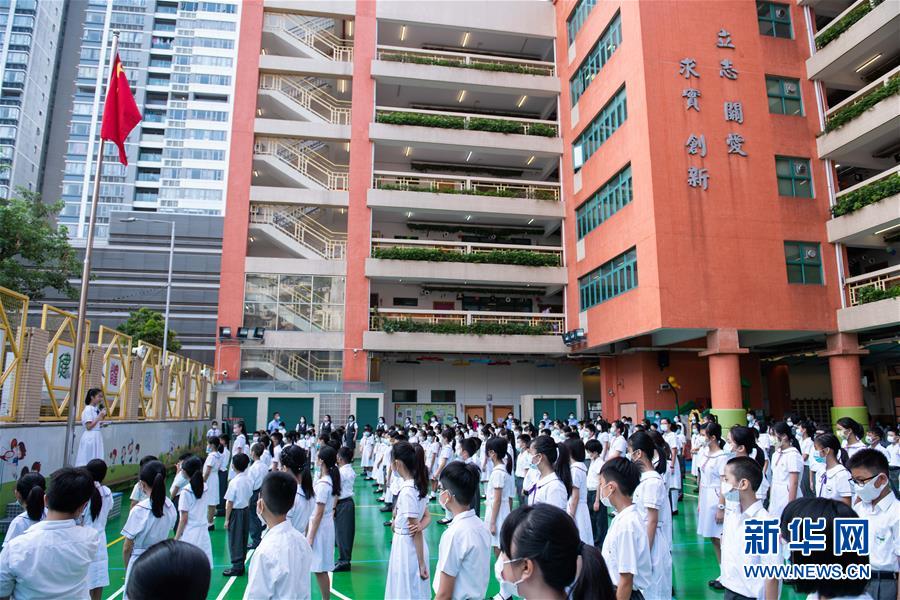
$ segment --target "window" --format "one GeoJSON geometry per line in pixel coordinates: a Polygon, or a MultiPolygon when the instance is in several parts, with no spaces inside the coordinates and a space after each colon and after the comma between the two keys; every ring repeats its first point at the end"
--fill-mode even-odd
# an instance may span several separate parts
{"type": "Polygon", "coordinates": [[[579,1],[567,20],[568,42],[570,46],[574,41],[575,37],[587,19],[588,16],[596,4],[597,0],[579,0],[579,1]]]}
{"type": "Polygon", "coordinates": [[[418,298],[393,297],[393,307],[418,307],[418,298]]]}
{"type": "Polygon", "coordinates": [[[776,172],[778,183],[779,195],[806,198],[813,198],[813,191],[811,182],[810,163],[807,158],[776,157],[776,172]]]}
{"type": "Polygon", "coordinates": [[[345,281],[343,277],[300,275],[248,274],[246,280],[244,310],[244,327],[264,327],[271,330],[288,331],[339,331],[343,330],[344,294],[345,281]]]}
{"type": "Polygon", "coordinates": [[[606,301],[638,286],[638,274],[636,254],[636,247],[631,249],[607,262],[597,269],[579,279],[579,296],[582,311],[606,301]]]}
{"type": "Polygon", "coordinates": [[[600,37],[598,41],[585,58],[570,81],[571,102],[573,107],[593,80],[615,51],[621,44],[621,24],[620,17],[617,13],[600,37]]]}
{"type": "Polygon", "coordinates": [[[764,1],[756,1],[759,30],[760,34],[780,38],[792,39],[792,28],[790,14],[790,7],[786,4],[764,1]]]}
{"type": "Polygon", "coordinates": [[[573,144],[573,160],[575,170],[579,169],[590,157],[625,121],[627,117],[626,90],[624,85],[599,112],[592,122],[588,124],[573,144]]]}
{"type": "Polygon", "coordinates": [[[788,115],[803,115],[799,81],[800,80],[776,76],[766,75],[766,86],[770,113],[788,115]]]}
{"type": "Polygon", "coordinates": [[[576,209],[577,231],[578,239],[582,238],[632,201],[633,194],[630,164],[625,168],[600,187],[592,196],[576,209]]]}
{"type": "Polygon", "coordinates": [[[392,401],[396,403],[400,402],[409,403],[413,403],[417,402],[417,390],[413,389],[414,390],[392,390],[392,401]]]}
{"type": "Polygon", "coordinates": [[[455,390],[431,390],[431,403],[455,403],[456,399],[455,390]]]}
{"type": "Polygon", "coordinates": [[[800,284],[822,284],[823,280],[820,247],[818,243],[802,242],[784,242],[784,250],[786,263],[788,282],[800,284]]]}

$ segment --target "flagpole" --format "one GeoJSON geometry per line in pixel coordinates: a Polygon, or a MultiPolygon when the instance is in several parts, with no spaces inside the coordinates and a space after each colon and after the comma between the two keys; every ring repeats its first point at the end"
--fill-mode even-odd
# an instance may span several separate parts
{"type": "MultiPolygon", "coordinates": [[[[77,317],[76,336],[74,354],[74,367],[70,387],[63,464],[65,466],[72,466],[73,462],[74,442],[74,430],[75,416],[80,404],[79,388],[81,375],[82,351],[85,344],[85,335],[86,309],[90,277],[93,244],[104,154],[105,141],[101,135],[95,173],[81,282],[80,296],[77,317]]],[[[115,65],[119,36],[119,31],[113,31],[111,51],[109,56],[110,72],[108,79],[108,88],[112,83],[113,69],[115,65]]]]}

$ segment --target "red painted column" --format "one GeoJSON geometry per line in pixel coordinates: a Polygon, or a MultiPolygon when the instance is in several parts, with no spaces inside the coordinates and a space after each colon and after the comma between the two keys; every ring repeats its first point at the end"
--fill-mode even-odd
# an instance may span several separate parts
{"type": "Polygon", "coordinates": [[[718,418],[724,430],[735,424],[745,423],[745,415],[742,404],[740,364],[739,355],[749,353],[748,349],[740,347],[737,329],[718,329],[707,334],[707,350],[700,353],[700,357],[708,357],[712,411],[718,418]]]}
{"type": "MultiPolygon", "coordinates": [[[[230,326],[234,335],[242,322],[246,255],[249,223],[249,196],[252,183],[252,169],[255,113],[256,109],[263,19],[263,0],[244,0],[241,7],[240,31],[235,86],[224,222],[217,326],[230,326]]],[[[227,380],[240,379],[240,349],[236,343],[224,344],[217,342],[216,355],[217,371],[228,371],[227,380]]]]}
{"type": "Polygon", "coordinates": [[[768,393],[769,402],[768,411],[769,415],[775,417],[782,417],[789,406],[791,398],[790,390],[789,369],[788,365],[776,365],[770,369],[767,375],[768,393]]]}
{"type": "Polygon", "coordinates": [[[369,135],[369,126],[373,119],[375,86],[371,74],[371,62],[375,56],[376,44],[375,0],[358,0],[356,6],[352,92],[351,134],[349,165],[349,193],[347,262],[345,304],[345,322],[343,368],[343,378],[347,381],[366,381],[368,377],[368,354],[362,350],[363,336],[369,325],[369,283],[365,275],[365,262],[370,250],[371,228],[371,213],[367,205],[367,191],[372,185],[373,153],[369,135]]]}
{"type": "Polygon", "coordinates": [[[857,335],[849,333],[837,333],[827,336],[827,350],[818,355],[828,357],[833,400],[832,415],[833,422],[842,417],[850,417],[866,426],[868,420],[868,412],[863,398],[861,378],[860,356],[869,352],[860,348],[857,335]]]}

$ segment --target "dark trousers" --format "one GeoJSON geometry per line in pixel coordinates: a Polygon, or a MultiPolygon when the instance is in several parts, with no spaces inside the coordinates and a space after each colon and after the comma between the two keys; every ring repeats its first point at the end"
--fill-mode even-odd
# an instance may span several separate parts
{"type": "Polygon", "coordinates": [[[355,504],[353,498],[349,497],[338,501],[336,506],[334,519],[335,523],[335,539],[339,554],[339,563],[351,563],[352,551],[355,535],[355,504]]]}
{"type": "Polygon", "coordinates": [[[245,567],[247,540],[249,532],[250,516],[249,507],[238,509],[232,509],[228,529],[228,538],[232,569],[239,571],[244,571],[245,567]]]}
{"type": "Polygon", "coordinates": [[[596,499],[596,490],[588,490],[587,502],[595,547],[601,548],[608,530],[608,511],[606,506],[600,503],[600,510],[595,512],[593,507],[596,499]]]}
{"type": "Polygon", "coordinates": [[[685,466],[685,458],[683,452],[676,455],[679,463],[681,476],[683,482],[686,473],[685,466]]]}
{"type": "Polygon", "coordinates": [[[227,475],[228,477],[228,471],[222,471],[218,471],[219,491],[220,496],[218,505],[217,506],[217,515],[221,516],[224,515],[225,509],[225,501],[224,496],[227,490],[228,482],[227,475]]]}
{"type": "Polygon", "coordinates": [[[249,531],[250,545],[255,547],[260,543],[262,534],[263,527],[262,523],[256,514],[256,508],[260,492],[259,488],[252,493],[252,495],[248,507],[254,509],[249,519],[249,531]]]}
{"type": "Polygon", "coordinates": [[[800,487],[805,497],[815,496],[816,495],[810,484],[810,470],[808,466],[804,465],[801,475],[800,487]]]}
{"type": "Polygon", "coordinates": [[[733,592],[725,587],[724,594],[724,599],[727,600],[755,600],[755,599],[733,592]]]}
{"type": "Polygon", "coordinates": [[[517,477],[519,476],[515,477],[515,483],[517,496],[521,498],[523,495],[522,489],[523,485],[524,478],[522,477],[517,477]]]}

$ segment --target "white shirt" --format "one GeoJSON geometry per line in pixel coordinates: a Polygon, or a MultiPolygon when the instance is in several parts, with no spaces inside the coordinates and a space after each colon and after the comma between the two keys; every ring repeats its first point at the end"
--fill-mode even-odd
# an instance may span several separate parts
{"type": "Polygon", "coordinates": [[[210,428],[206,433],[206,438],[214,437],[218,438],[220,435],[220,430],[217,428],[210,428]]]}
{"type": "Polygon", "coordinates": [[[768,513],[763,507],[761,501],[757,501],[744,512],[734,511],[726,511],[721,544],[722,557],[720,582],[728,589],[735,593],[752,598],[764,600],[765,596],[765,579],[758,578],[752,579],[744,577],[744,565],[776,565],[781,563],[779,551],[766,555],[752,555],[745,553],[746,522],[750,519],[763,519],[768,517],[768,513]]]}
{"type": "Polygon", "coordinates": [[[260,489],[264,478],[268,471],[267,470],[265,464],[260,461],[255,461],[247,468],[247,473],[251,483],[252,490],[255,491],[260,489]]]}
{"type": "Polygon", "coordinates": [[[896,443],[888,444],[887,449],[889,457],[889,467],[900,467],[900,444],[896,443]]]}
{"type": "Polygon", "coordinates": [[[618,586],[621,573],[629,573],[633,575],[633,589],[640,590],[647,590],[650,586],[650,578],[652,567],[646,527],[636,505],[631,504],[618,513],[612,521],[603,543],[601,552],[614,585],[618,586]]]}
{"type": "Polygon", "coordinates": [[[587,491],[594,491],[598,488],[600,471],[604,463],[602,459],[598,456],[597,458],[591,460],[587,475],[587,491]]]}
{"type": "MultiPolygon", "coordinates": [[[[32,526],[41,521],[34,521],[29,518],[27,512],[24,511],[13,518],[9,525],[3,543],[3,548],[13,539],[24,533],[32,526]]],[[[46,517],[47,512],[46,508],[44,508],[41,520],[46,517]]]]}
{"type": "Polygon", "coordinates": [[[437,593],[440,588],[440,581],[442,573],[455,578],[452,600],[480,599],[485,597],[490,577],[491,557],[491,535],[486,525],[475,516],[474,510],[468,510],[455,516],[440,539],[439,554],[432,588],[437,593]]]}
{"type": "Polygon", "coordinates": [[[819,497],[837,500],[841,498],[850,497],[854,494],[850,481],[850,474],[844,466],[839,463],[815,478],[816,496],[819,497]]]}
{"type": "Polygon", "coordinates": [[[233,505],[232,509],[243,509],[248,507],[250,499],[253,493],[253,481],[246,472],[240,472],[229,482],[224,497],[225,501],[231,501],[233,505]]]}
{"type": "Polygon", "coordinates": [[[220,455],[220,460],[219,471],[222,472],[228,471],[231,454],[230,450],[226,447],[224,447],[222,452],[220,455]]]}
{"type": "Polygon", "coordinates": [[[144,493],[142,484],[139,480],[134,486],[130,496],[130,500],[135,502],[139,502],[149,497],[144,493]]]}
{"type": "Polygon", "coordinates": [[[345,464],[339,468],[341,487],[339,497],[339,499],[344,499],[353,497],[353,491],[356,474],[351,464],[345,464]]]}
{"type": "Polygon", "coordinates": [[[627,453],[627,443],[624,436],[615,436],[611,441],[611,443],[609,451],[612,452],[614,451],[618,453],[617,456],[621,456],[624,457],[627,453]]]}
{"type": "Polygon", "coordinates": [[[33,525],[23,534],[12,540],[0,552],[0,596],[14,596],[16,600],[42,600],[53,598],[88,599],[87,576],[89,566],[96,556],[99,545],[98,532],[90,527],[77,526],[73,519],[59,521],[42,521],[33,525]]]}
{"type": "Polygon", "coordinates": [[[297,531],[289,521],[283,521],[265,533],[250,562],[248,583],[244,596],[244,600],[266,600],[278,598],[304,600],[310,599],[311,593],[311,579],[309,575],[313,558],[313,553],[305,535],[297,531]]]}
{"type": "Polygon", "coordinates": [[[166,539],[177,521],[177,511],[171,500],[166,498],[164,504],[162,517],[156,518],[152,513],[150,500],[146,499],[138,503],[130,512],[121,534],[128,539],[133,540],[135,549],[146,549],[158,542],[166,539]]]}
{"type": "Polygon", "coordinates": [[[520,451],[516,460],[515,477],[520,477],[524,478],[528,469],[528,464],[530,460],[530,454],[525,451],[520,451]]]}
{"type": "Polygon", "coordinates": [[[286,515],[288,520],[299,533],[305,535],[312,512],[315,505],[315,501],[313,497],[306,497],[298,483],[297,491],[293,506],[286,515]]]}
{"type": "Polygon", "coordinates": [[[869,541],[869,562],[873,571],[898,571],[898,557],[900,557],[900,504],[889,489],[889,493],[875,504],[863,501],[857,502],[853,507],[859,516],[866,519],[869,523],[868,531],[869,541]]]}
{"type": "Polygon", "coordinates": [[[813,438],[804,438],[800,440],[800,451],[802,455],[807,456],[803,463],[807,466],[811,467],[813,460],[813,456],[812,456],[815,452],[813,438]]]}
{"type": "Polygon", "coordinates": [[[239,434],[235,439],[232,446],[232,450],[233,454],[247,453],[247,447],[248,445],[244,434],[239,434]]]}
{"type": "Polygon", "coordinates": [[[529,495],[529,504],[547,503],[555,506],[563,510],[567,510],[568,500],[568,495],[565,486],[555,473],[551,473],[540,478],[529,495]]]}

